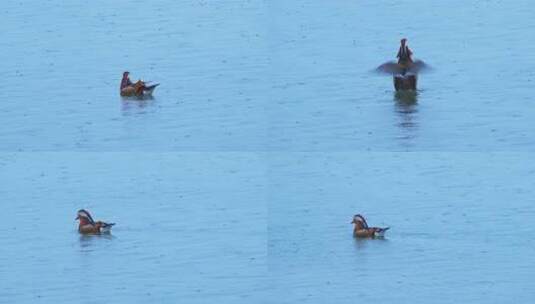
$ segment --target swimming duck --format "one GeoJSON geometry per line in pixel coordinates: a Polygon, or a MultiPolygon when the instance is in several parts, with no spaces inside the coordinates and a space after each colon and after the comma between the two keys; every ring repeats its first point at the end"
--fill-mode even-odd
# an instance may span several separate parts
{"type": "Polygon", "coordinates": [[[387,227],[385,228],[373,227],[369,227],[366,221],[362,215],[358,214],[353,217],[352,224],[354,224],[354,229],[353,233],[354,237],[361,238],[382,238],[387,230],[391,228],[387,227]]]}
{"type": "Polygon", "coordinates": [[[421,60],[412,60],[412,50],[410,50],[406,43],[407,39],[403,38],[400,42],[400,46],[397,54],[398,62],[390,61],[385,63],[376,68],[377,72],[393,75],[394,85],[396,91],[408,91],[406,90],[415,91],[417,88],[417,74],[430,69],[428,65],[421,60]]]}
{"type": "Polygon", "coordinates": [[[148,84],[140,79],[135,83],[132,82],[129,77],[129,71],[124,71],[120,86],[120,95],[124,97],[136,97],[138,98],[151,97],[154,90],[159,84],[146,85],[148,84]]]}
{"type": "Polygon", "coordinates": [[[116,223],[108,223],[100,221],[95,222],[89,213],[89,212],[81,208],[77,213],[76,220],[79,220],[79,224],[78,231],[82,234],[93,234],[110,233],[111,227],[116,223]]]}

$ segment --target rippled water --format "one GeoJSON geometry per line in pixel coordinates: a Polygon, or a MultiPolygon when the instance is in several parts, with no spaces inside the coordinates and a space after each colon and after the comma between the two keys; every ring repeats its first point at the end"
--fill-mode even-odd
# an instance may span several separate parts
{"type": "Polygon", "coordinates": [[[533,117],[535,109],[532,105],[535,74],[535,46],[528,37],[533,37],[535,20],[530,17],[535,11],[530,1],[360,1],[346,2],[298,1],[300,5],[279,4],[271,37],[273,50],[275,90],[270,111],[270,137],[273,147],[300,151],[349,150],[396,151],[430,151],[533,150],[535,146],[533,117]],[[384,61],[394,59],[397,50],[399,37],[407,37],[416,58],[421,58],[434,67],[434,72],[420,76],[417,103],[407,109],[404,104],[396,100],[391,79],[374,75],[368,72],[384,61]]]}
{"type": "Polygon", "coordinates": [[[534,272],[533,183],[535,171],[531,154],[535,149],[533,116],[535,6],[528,0],[500,1],[261,1],[96,1],[67,3],[55,0],[26,2],[6,0],[0,10],[3,82],[0,97],[0,196],[4,215],[0,225],[0,303],[130,302],[197,303],[312,303],[368,301],[372,303],[531,302],[535,297],[530,275],[534,272]],[[369,72],[382,62],[394,59],[400,37],[407,37],[416,58],[425,60],[434,70],[419,77],[419,91],[414,97],[394,94],[392,79],[369,72]],[[141,78],[161,83],[150,100],[123,100],[117,95],[122,71],[129,70],[133,79],[141,78]],[[79,237],[74,219],[79,208],[88,208],[97,219],[117,222],[111,236],[79,237]],[[392,226],[385,240],[354,241],[349,222],[355,212],[363,213],[371,224],[392,226]]]}
{"type": "Polygon", "coordinates": [[[69,302],[92,303],[109,301],[122,303],[151,301],[205,303],[206,299],[215,299],[226,302],[257,302],[265,288],[264,279],[266,272],[266,214],[264,165],[256,156],[243,153],[228,153],[221,155],[210,153],[42,153],[27,153],[11,154],[3,153],[0,157],[3,184],[1,193],[4,218],[0,225],[2,250],[0,303],[65,303],[69,302]],[[111,236],[80,236],[77,231],[76,212],[81,206],[90,210],[96,220],[115,222],[111,236]]]}
{"type": "Polygon", "coordinates": [[[9,0],[2,8],[4,34],[0,42],[5,58],[0,67],[3,71],[1,150],[119,150],[132,149],[148,151],[175,150],[313,150],[366,149],[383,151],[430,150],[476,151],[485,150],[534,150],[533,100],[535,47],[532,42],[534,25],[532,1],[446,1],[410,1],[353,2],[283,1],[161,1],[142,5],[132,1],[92,1],[66,5],[58,0],[25,4],[9,0]],[[407,36],[417,58],[422,58],[434,67],[434,73],[420,76],[420,93],[413,111],[401,110],[395,98],[391,79],[369,73],[376,65],[394,58],[400,36],[407,36]],[[122,70],[131,70],[132,77],[161,82],[153,100],[146,102],[124,102],[117,94],[122,70]]]}
{"type": "Polygon", "coordinates": [[[530,279],[535,270],[534,261],[535,246],[532,236],[535,232],[531,220],[535,214],[533,199],[533,183],[535,171],[530,154],[490,153],[295,153],[270,155],[270,179],[268,260],[270,281],[274,296],[272,302],[291,303],[353,303],[362,301],[372,303],[450,303],[454,302],[477,303],[499,303],[530,302],[535,296],[535,283],[530,279]],[[355,212],[363,213],[371,226],[391,226],[384,240],[354,240],[350,220],[355,212]]]}
{"type": "Polygon", "coordinates": [[[79,150],[86,151],[119,150],[158,151],[176,149],[199,150],[247,150],[260,148],[265,128],[265,98],[257,98],[266,95],[265,54],[265,26],[261,20],[263,3],[256,1],[231,1],[219,2],[189,1],[163,1],[147,3],[132,1],[95,1],[66,4],[62,1],[45,1],[26,4],[10,1],[2,10],[4,33],[0,45],[9,61],[1,63],[5,80],[2,96],[6,96],[1,115],[5,127],[1,132],[0,149],[39,150],[79,150]],[[141,78],[161,83],[154,93],[154,99],[146,102],[123,101],[118,93],[123,70],[129,70],[133,79],[141,78]]]}

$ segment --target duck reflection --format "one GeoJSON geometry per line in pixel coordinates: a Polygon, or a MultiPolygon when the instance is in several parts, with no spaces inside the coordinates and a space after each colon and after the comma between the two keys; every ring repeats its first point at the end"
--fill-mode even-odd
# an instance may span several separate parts
{"type": "Polygon", "coordinates": [[[380,244],[386,244],[390,241],[386,238],[368,239],[358,238],[354,238],[355,242],[355,249],[358,250],[363,250],[370,246],[374,246],[380,244]]]}
{"type": "Polygon", "coordinates": [[[399,118],[397,125],[402,133],[400,139],[404,140],[408,140],[412,139],[416,136],[415,132],[417,131],[418,127],[417,117],[418,111],[418,95],[417,91],[398,91],[394,93],[395,111],[399,118]]]}
{"type": "Polygon", "coordinates": [[[418,92],[416,91],[396,91],[394,94],[394,98],[397,104],[401,105],[402,106],[413,106],[417,104],[418,98],[418,92]]]}
{"type": "Polygon", "coordinates": [[[92,252],[97,244],[103,240],[111,240],[114,238],[113,235],[109,234],[95,234],[93,235],[80,235],[79,239],[80,247],[80,251],[84,253],[92,252]]]}
{"type": "Polygon", "coordinates": [[[158,108],[155,98],[146,98],[142,99],[123,99],[121,105],[121,112],[123,117],[143,115],[150,114],[156,112],[158,108]]]}
{"type": "Polygon", "coordinates": [[[122,110],[127,112],[130,111],[134,111],[139,109],[143,109],[153,104],[155,99],[152,97],[146,97],[148,98],[138,99],[122,99],[122,110]]]}

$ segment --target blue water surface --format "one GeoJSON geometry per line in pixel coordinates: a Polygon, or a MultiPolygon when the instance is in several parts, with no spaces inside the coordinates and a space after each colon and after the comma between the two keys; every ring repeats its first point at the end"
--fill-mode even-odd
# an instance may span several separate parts
{"type": "Polygon", "coordinates": [[[1,86],[0,127],[0,303],[357,303],[529,303],[535,301],[533,219],[535,132],[533,98],[535,71],[535,7],[531,0],[449,1],[313,1],[309,0],[141,1],[25,1],[5,0],[0,9],[1,86]],[[378,65],[394,58],[401,38],[406,37],[415,56],[433,66],[430,73],[419,75],[419,89],[415,97],[395,94],[391,78],[370,72],[378,65]],[[161,83],[150,100],[124,100],[119,95],[119,81],[124,70],[130,70],[132,78],[161,83]],[[87,208],[96,219],[117,223],[110,236],[79,236],[74,218],[78,209],[87,208]],[[354,213],[364,213],[370,225],[391,226],[385,240],[354,240],[350,222],[354,213]]]}

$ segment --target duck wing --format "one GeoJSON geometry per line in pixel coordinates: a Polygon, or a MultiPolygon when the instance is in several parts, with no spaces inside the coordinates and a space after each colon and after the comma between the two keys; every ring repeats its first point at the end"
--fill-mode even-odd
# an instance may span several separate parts
{"type": "Polygon", "coordinates": [[[379,66],[375,69],[375,72],[380,73],[393,75],[400,74],[403,72],[404,68],[402,67],[397,63],[393,61],[389,61],[389,62],[384,63],[379,66]]]}
{"type": "Polygon", "coordinates": [[[416,74],[423,72],[427,72],[432,70],[432,68],[422,60],[416,60],[405,68],[394,61],[390,61],[382,64],[375,69],[375,72],[380,73],[392,75],[403,74],[407,72],[409,73],[416,74]]]}
{"type": "Polygon", "coordinates": [[[410,66],[409,65],[408,72],[416,74],[423,72],[426,72],[431,70],[431,67],[427,64],[421,60],[415,60],[410,66]]]}

